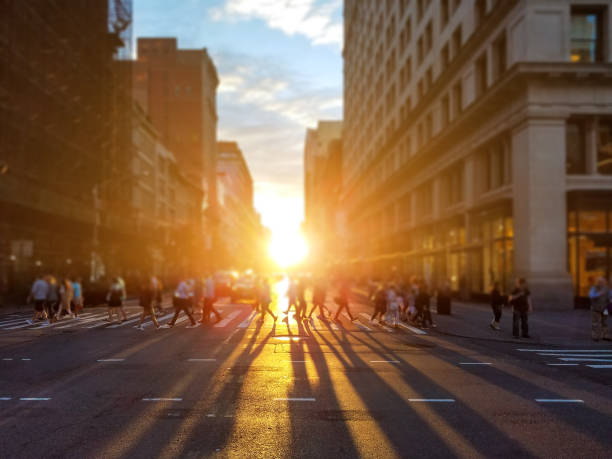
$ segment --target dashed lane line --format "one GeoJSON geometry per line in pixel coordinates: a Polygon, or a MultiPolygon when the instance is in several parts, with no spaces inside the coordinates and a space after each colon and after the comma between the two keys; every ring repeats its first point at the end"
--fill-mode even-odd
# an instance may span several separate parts
{"type": "Polygon", "coordinates": [[[97,362],[122,362],[126,360],[123,358],[109,358],[107,359],[98,359],[97,362]]]}
{"type": "Polygon", "coordinates": [[[7,401],[12,400],[12,397],[0,397],[0,401],[7,401]]]}
{"type": "Polygon", "coordinates": [[[547,363],[547,366],[579,366],[579,364],[575,363],[547,363]]]}
{"type": "Polygon", "coordinates": [[[574,357],[591,357],[604,358],[608,358],[612,357],[612,354],[581,354],[559,353],[538,353],[538,355],[543,356],[547,356],[574,357]]]}
{"type": "Polygon", "coordinates": [[[584,403],[584,401],[580,399],[538,399],[538,398],[534,400],[539,403],[584,403]]]}
{"type": "Polygon", "coordinates": [[[425,399],[409,398],[408,401],[411,402],[423,402],[442,403],[454,403],[456,399],[425,399]]]}
{"type": "MultiPolygon", "coordinates": [[[[612,362],[612,359],[608,359],[590,358],[559,358],[559,360],[564,361],[570,362],[573,361],[583,361],[602,362],[612,362]]],[[[592,357],[596,357],[598,356],[594,356],[592,357]]]]}
{"type": "Polygon", "coordinates": [[[369,362],[372,363],[400,363],[400,361],[398,360],[373,360],[369,362]]]}
{"type": "Polygon", "coordinates": [[[612,365],[606,364],[599,365],[597,364],[589,364],[585,366],[595,369],[612,369],[612,365]]]}
{"type": "Polygon", "coordinates": [[[274,401],[280,401],[299,402],[315,402],[317,398],[307,397],[294,398],[296,397],[292,398],[274,398],[274,401]]]}
{"type": "Polygon", "coordinates": [[[51,397],[22,397],[18,399],[21,401],[47,401],[51,400],[51,397]]]}
{"type": "Polygon", "coordinates": [[[489,362],[460,362],[459,365],[477,365],[475,366],[482,365],[488,366],[493,365],[493,364],[489,362]]]}
{"type": "Polygon", "coordinates": [[[519,348],[518,351],[525,352],[539,352],[548,353],[552,352],[561,353],[611,353],[610,349],[562,349],[564,350],[558,349],[527,349],[519,348]]]}
{"type": "Polygon", "coordinates": [[[158,397],[154,398],[142,398],[142,401],[150,402],[167,401],[175,402],[179,402],[183,400],[182,398],[169,398],[158,397]]]}

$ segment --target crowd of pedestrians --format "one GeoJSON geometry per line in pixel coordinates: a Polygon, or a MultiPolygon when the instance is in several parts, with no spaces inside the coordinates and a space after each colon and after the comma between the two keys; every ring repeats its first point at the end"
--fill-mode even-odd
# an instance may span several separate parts
{"type": "Polygon", "coordinates": [[[83,292],[81,278],[68,276],[58,282],[54,275],[39,275],[33,284],[27,299],[27,303],[34,302],[34,313],[32,319],[27,322],[32,324],[36,322],[45,322],[49,324],[61,319],[66,316],[73,318],[78,318],[79,313],[83,308],[83,292]]]}

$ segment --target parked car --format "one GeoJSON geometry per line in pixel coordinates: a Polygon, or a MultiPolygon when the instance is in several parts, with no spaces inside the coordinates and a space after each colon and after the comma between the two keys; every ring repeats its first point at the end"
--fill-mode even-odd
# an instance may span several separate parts
{"type": "Polygon", "coordinates": [[[256,280],[254,276],[249,274],[245,274],[238,278],[234,283],[232,289],[231,297],[231,301],[234,302],[238,300],[256,300],[256,280]]]}
{"type": "Polygon", "coordinates": [[[219,271],[214,274],[213,278],[215,283],[215,292],[216,296],[220,297],[224,297],[231,296],[232,292],[232,287],[235,280],[235,274],[231,271],[219,271]]]}

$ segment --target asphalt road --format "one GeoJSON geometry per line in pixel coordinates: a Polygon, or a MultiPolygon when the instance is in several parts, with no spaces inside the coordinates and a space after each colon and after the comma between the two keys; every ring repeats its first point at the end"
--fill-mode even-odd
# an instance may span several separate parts
{"type": "MultiPolygon", "coordinates": [[[[51,327],[22,327],[18,315],[0,317],[0,457],[145,457],[383,457],[612,457],[612,369],[587,367],[612,357],[612,346],[586,346],[561,349],[552,356],[551,348],[541,349],[526,344],[498,343],[441,336],[433,330],[424,335],[405,328],[386,330],[361,318],[358,324],[344,318],[339,326],[320,320],[301,325],[292,320],[274,325],[269,316],[263,324],[252,317],[249,305],[222,305],[227,321],[189,330],[185,320],[173,329],[136,331],[132,322],[116,327],[98,321],[104,311],[92,310],[80,321],[65,320],[51,327]]],[[[363,304],[355,311],[370,312],[363,304]]]]}

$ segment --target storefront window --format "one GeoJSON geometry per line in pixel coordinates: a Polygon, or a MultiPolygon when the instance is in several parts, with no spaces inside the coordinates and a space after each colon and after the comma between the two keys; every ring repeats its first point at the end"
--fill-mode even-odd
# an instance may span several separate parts
{"type": "Polygon", "coordinates": [[[598,137],[597,168],[598,173],[608,175],[612,174],[612,120],[599,120],[598,137]]]}
{"type": "Polygon", "coordinates": [[[607,247],[598,247],[592,239],[586,236],[579,236],[579,274],[580,278],[579,293],[582,296],[587,296],[589,287],[593,279],[607,276],[607,247]]]}
{"type": "Polygon", "coordinates": [[[504,237],[504,222],[503,218],[499,218],[494,220],[493,225],[494,238],[499,238],[504,237]]]}
{"type": "Polygon", "coordinates": [[[568,212],[568,219],[567,228],[568,232],[573,233],[577,231],[577,218],[576,213],[575,211],[572,211],[568,212]]]}
{"type": "Polygon", "coordinates": [[[505,236],[509,238],[513,238],[514,234],[513,223],[513,218],[511,217],[506,217],[505,220],[505,236]]]}
{"type": "Polygon", "coordinates": [[[607,232],[606,223],[606,211],[580,211],[579,214],[579,229],[580,233],[591,232],[607,232]]]}

